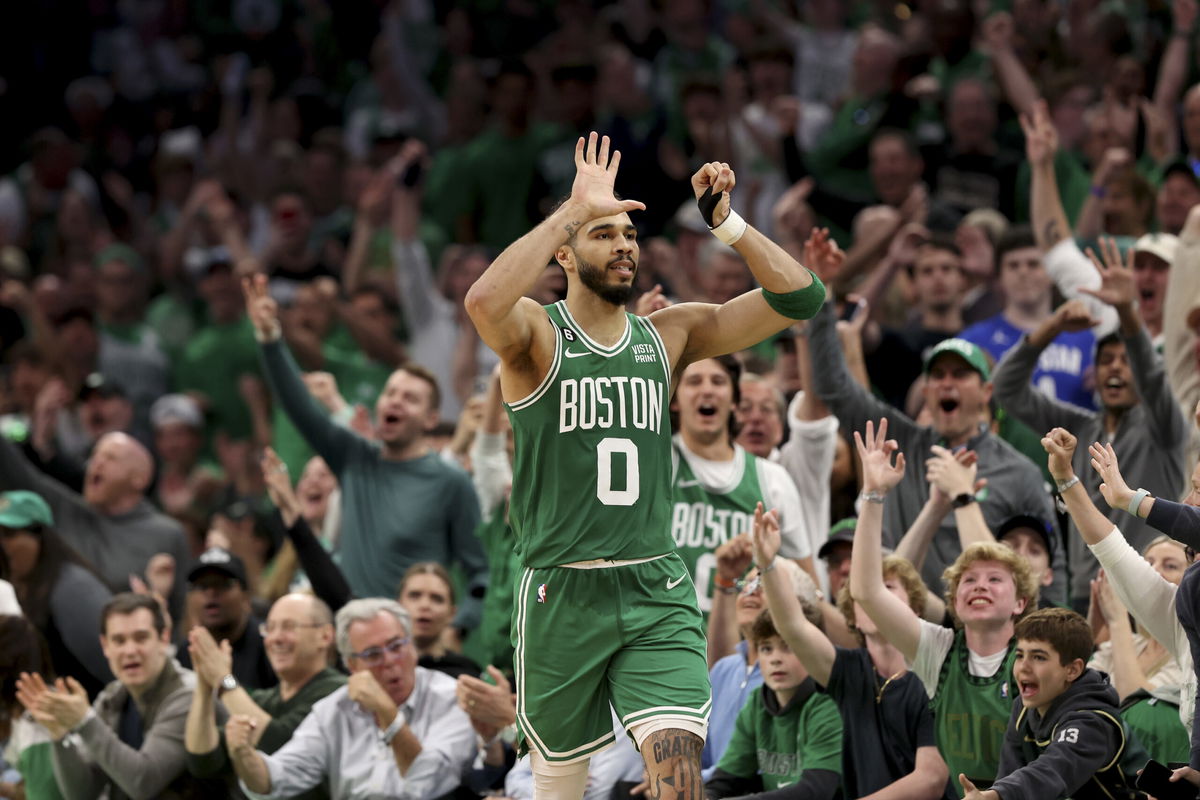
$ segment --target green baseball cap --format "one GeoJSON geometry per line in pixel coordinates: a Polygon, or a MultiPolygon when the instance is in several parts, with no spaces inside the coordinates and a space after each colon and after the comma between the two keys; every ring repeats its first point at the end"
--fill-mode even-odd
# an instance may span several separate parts
{"type": "Polygon", "coordinates": [[[0,526],[17,530],[26,529],[34,525],[53,526],[53,515],[48,505],[38,494],[28,491],[19,490],[0,493],[0,526]]]}
{"type": "Polygon", "coordinates": [[[928,373],[933,362],[941,355],[945,353],[950,353],[962,359],[971,367],[979,373],[985,382],[990,381],[990,368],[987,354],[980,347],[969,341],[958,338],[949,338],[940,342],[929,351],[924,362],[924,373],[928,373]]]}

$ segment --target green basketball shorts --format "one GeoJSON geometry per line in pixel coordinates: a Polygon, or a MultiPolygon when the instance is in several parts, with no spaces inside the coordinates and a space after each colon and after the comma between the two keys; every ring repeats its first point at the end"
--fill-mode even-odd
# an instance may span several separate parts
{"type": "Polygon", "coordinates": [[[535,748],[546,761],[564,763],[585,758],[614,742],[610,703],[625,728],[652,720],[677,719],[706,725],[711,702],[702,619],[696,603],[696,591],[684,562],[673,553],[651,560],[610,566],[526,568],[520,578],[513,621],[518,728],[522,738],[521,753],[535,748]]]}

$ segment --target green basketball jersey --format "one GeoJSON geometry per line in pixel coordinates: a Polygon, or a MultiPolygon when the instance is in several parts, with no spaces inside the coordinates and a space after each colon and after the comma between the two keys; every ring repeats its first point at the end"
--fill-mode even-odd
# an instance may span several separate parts
{"type": "Polygon", "coordinates": [[[541,384],[527,397],[506,407],[516,437],[510,512],[522,564],[535,569],[594,559],[624,560],[653,557],[673,551],[670,529],[671,430],[669,421],[670,367],[662,340],[650,322],[627,312],[625,333],[615,345],[606,348],[590,338],[572,318],[564,300],[545,308],[555,329],[557,343],[552,364],[541,384]]]}
{"type": "Polygon", "coordinates": [[[936,694],[930,704],[934,712],[938,748],[947,763],[955,790],[961,795],[962,790],[957,777],[962,772],[981,789],[991,785],[997,773],[1002,748],[1014,700],[1012,669],[1015,658],[1015,639],[1011,642],[1002,664],[991,677],[970,676],[968,669],[968,652],[964,632],[959,630],[941,668],[936,694]]]}
{"type": "Polygon", "coordinates": [[[700,609],[707,614],[711,609],[712,579],[716,571],[715,549],[733,537],[752,530],[755,506],[765,498],[758,477],[757,458],[740,446],[734,446],[734,478],[724,490],[704,485],[697,477],[677,441],[676,448],[678,461],[673,485],[674,499],[671,528],[675,549],[691,571],[700,609]]]}

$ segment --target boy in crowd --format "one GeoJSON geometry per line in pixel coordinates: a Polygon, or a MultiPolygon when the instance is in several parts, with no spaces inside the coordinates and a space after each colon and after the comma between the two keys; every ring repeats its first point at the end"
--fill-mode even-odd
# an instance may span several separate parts
{"type": "MultiPolygon", "coordinates": [[[[763,566],[762,577],[769,609],[779,621],[780,636],[811,676],[834,699],[840,709],[845,732],[843,747],[843,788],[846,798],[933,800],[948,794],[948,768],[937,750],[934,720],[921,680],[908,670],[902,654],[882,636],[870,618],[851,600],[848,583],[838,593],[837,604],[851,629],[857,633],[862,646],[852,649],[836,646],[802,612],[802,604],[774,566],[780,545],[779,527],[773,511],[764,515],[761,503],[756,510],[753,531],[754,559],[763,566]]],[[[918,614],[923,613],[927,589],[910,562],[895,555],[883,560],[882,577],[887,588],[918,614]]]]}
{"type": "Polygon", "coordinates": [[[1140,795],[1133,789],[1137,769],[1148,759],[1120,717],[1118,695],[1104,674],[1085,666],[1093,650],[1093,638],[1087,621],[1071,609],[1047,608],[1032,613],[1016,625],[1016,654],[1012,674],[1021,699],[1012,710],[996,780],[988,791],[978,790],[966,776],[958,776],[969,800],[1034,800],[1058,798],[1126,798],[1140,795]]]}
{"type": "MultiPolygon", "coordinates": [[[[841,779],[843,729],[841,717],[833,700],[817,690],[816,684],[779,634],[768,611],[764,611],[756,621],[752,630],[763,678],[761,690],[753,695],[739,714],[734,732],[713,776],[706,784],[706,797],[710,800],[756,793],[764,800],[785,800],[791,796],[811,800],[831,800],[837,795],[841,779]]],[[[815,624],[821,619],[819,609],[808,607],[803,614],[815,624]]]]}
{"type": "Polygon", "coordinates": [[[885,638],[899,649],[926,687],[935,717],[938,747],[953,777],[964,773],[974,784],[990,785],[997,772],[1003,740],[1016,691],[1012,678],[1014,624],[1037,604],[1037,580],[1027,560],[1006,546],[993,542],[977,542],[967,547],[944,573],[947,606],[953,611],[955,630],[921,620],[908,604],[887,590],[883,577],[880,540],[885,498],[904,476],[905,459],[894,440],[887,440],[887,419],[880,421],[877,435],[873,422],[866,423],[866,436],[854,433],[863,471],[862,501],[851,561],[851,594],[875,623],[885,638]]]}

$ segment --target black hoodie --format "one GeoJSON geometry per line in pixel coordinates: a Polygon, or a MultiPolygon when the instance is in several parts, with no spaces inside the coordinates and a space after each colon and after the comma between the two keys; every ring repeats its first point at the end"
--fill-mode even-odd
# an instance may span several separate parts
{"type": "Polygon", "coordinates": [[[991,786],[1005,800],[1052,800],[1065,797],[1077,800],[1134,798],[1143,796],[1133,788],[1137,770],[1148,758],[1140,744],[1132,738],[1119,712],[1119,699],[1106,674],[1087,668],[1050,706],[1044,715],[1025,708],[1018,696],[1015,702],[1006,733],[996,780],[991,786]]]}

